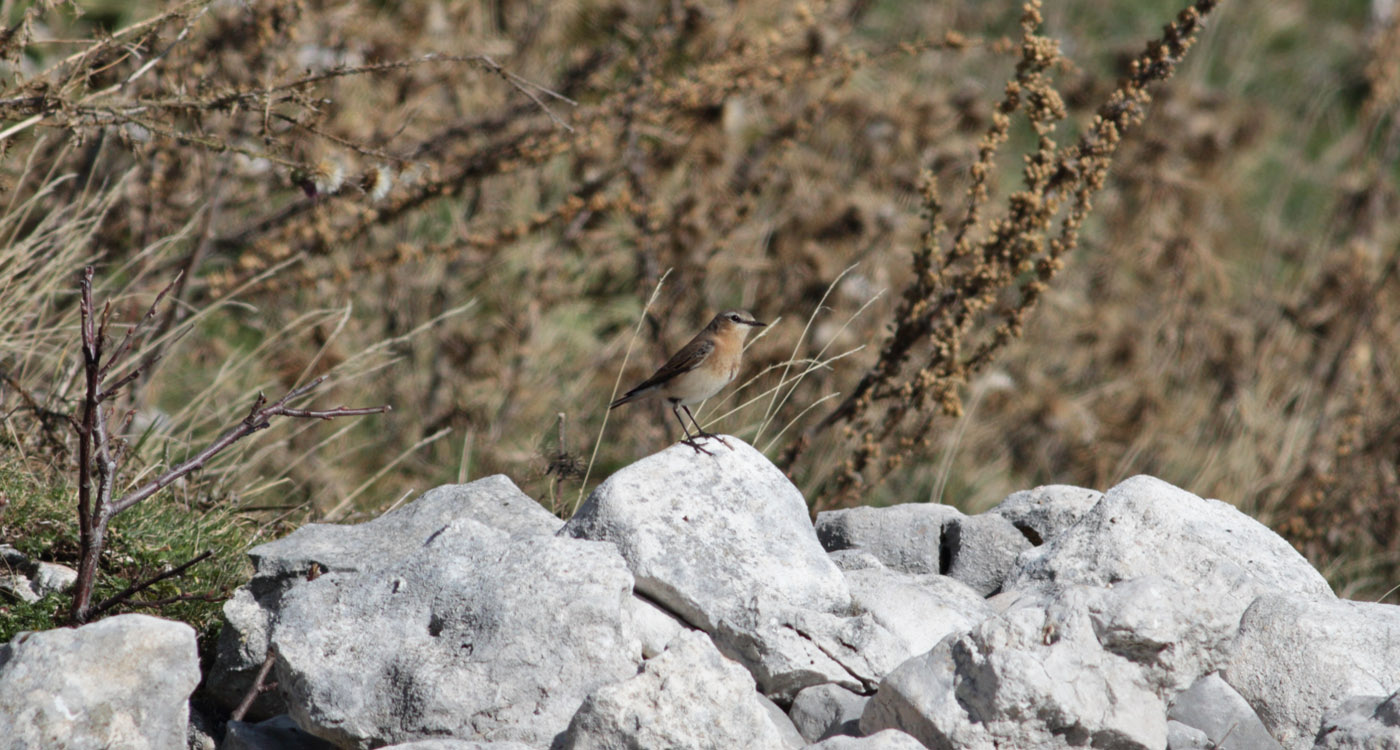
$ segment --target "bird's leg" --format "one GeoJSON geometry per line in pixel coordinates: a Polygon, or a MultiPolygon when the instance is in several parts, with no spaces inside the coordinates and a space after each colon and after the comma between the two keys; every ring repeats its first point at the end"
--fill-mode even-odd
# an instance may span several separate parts
{"type": "Polygon", "coordinates": [[[712,438],[718,441],[723,445],[733,451],[733,447],[719,435],[705,431],[697,422],[687,406],[682,405],[681,408],[685,410],[686,414],[689,416],[697,431],[696,437],[703,437],[712,438]]]}
{"type": "Polygon", "coordinates": [[[680,408],[678,404],[672,407],[673,412],[681,425],[685,436],[680,442],[693,448],[696,452],[703,453],[707,455],[714,455],[699,445],[696,438],[692,437],[683,419],[680,415],[678,408],[680,408]]]}

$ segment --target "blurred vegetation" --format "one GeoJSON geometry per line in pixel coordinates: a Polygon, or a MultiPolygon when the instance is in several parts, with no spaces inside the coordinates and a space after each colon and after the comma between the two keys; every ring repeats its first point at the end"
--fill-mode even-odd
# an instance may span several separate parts
{"type": "MultiPolygon", "coordinates": [[[[1287,536],[1348,596],[1400,600],[1400,326],[1400,165],[1400,24],[1389,2],[1225,1],[1170,81],[1151,85],[1142,123],[1114,130],[1105,173],[1074,169],[1036,176],[1036,161],[1074,157],[1142,50],[1186,4],[1153,0],[1070,0],[1046,3],[1028,35],[1020,2],[541,2],[179,2],[3,4],[0,61],[0,444],[0,537],[48,561],[74,559],[72,429],[64,422],[81,401],[76,272],[91,262],[119,334],[180,271],[186,274],[138,355],[163,355],[113,406],[128,415],[129,487],[178,461],[244,416],[258,390],[275,395],[325,374],[317,405],[392,403],[393,414],[326,424],[276,424],[115,522],[102,591],[213,548],[216,557],[150,595],[222,591],[242,574],[241,550],[311,519],[362,520],[436,484],[502,472],[561,516],[608,473],[678,437],[660,405],[606,413],[617,380],[641,378],[718,309],[741,306],[772,322],[749,348],[742,380],[697,415],[710,427],[748,439],[784,465],[814,506],[937,500],[980,511],[1012,491],[1051,482],[1103,488],[1139,472],[1236,504],[1287,536]],[[907,326],[949,282],[993,279],[949,325],[907,326]],[[882,362],[892,366],[861,419],[831,418],[882,362]],[[1055,206],[1026,199],[1062,185],[1079,186],[1055,206]],[[1009,105],[1008,81],[1035,95],[1009,105]],[[1066,244],[1061,222],[1081,211],[1066,244]],[[882,356],[904,334],[907,352],[882,356]]],[[[216,603],[175,604],[164,613],[211,624],[216,603]]]]}

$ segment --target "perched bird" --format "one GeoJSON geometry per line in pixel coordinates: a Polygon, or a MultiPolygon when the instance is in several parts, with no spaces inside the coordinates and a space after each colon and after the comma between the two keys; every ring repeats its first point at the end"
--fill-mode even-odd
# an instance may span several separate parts
{"type": "Polygon", "coordinates": [[[712,437],[732,449],[721,437],[705,431],[696,421],[688,406],[708,399],[734,380],[739,370],[745,340],[751,328],[766,326],[746,311],[730,310],[716,315],[707,326],[651,376],[612,403],[610,409],[632,402],[658,396],[668,403],[682,427],[685,437],[681,442],[700,452],[712,455],[698,444],[698,438],[712,437]],[[692,435],[680,413],[683,408],[696,430],[696,435],[692,435]]]}

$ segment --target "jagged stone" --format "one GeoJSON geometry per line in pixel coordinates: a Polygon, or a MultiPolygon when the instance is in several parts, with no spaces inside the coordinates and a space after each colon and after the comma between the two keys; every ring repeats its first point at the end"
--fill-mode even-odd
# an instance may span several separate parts
{"type": "Polygon", "coordinates": [[[186,747],[189,697],[200,680],[194,630],[186,624],[138,614],[123,614],[78,627],[21,633],[0,648],[0,741],[12,748],[163,750],[186,747]]]}
{"type": "Polygon", "coordinates": [[[1002,747],[1053,748],[1087,745],[1148,750],[1162,747],[1166,741],[1165,705],[1151,689],[1139,665],[1103,649],[1095,636],[1086,601],[1091,590],[1067,589],[1049,608],[1022,606],[983,621],[964,634],[943,639],[934,649],[901,665],[886,677],[862,716],[860,727],[865,734],[889,728],[901,729],[935,750],[1002,747]]]}
{"type": "MultiPolygon", "coordinates": [[[[563,523],[518,489],[505,475],[495,475],[463,485],[445,485],[426,492],[420,497],[373,520],[357,525],[307,524],[285,537],[251,549],[248,554],[256,569],[250,583],[236,590],[224,606],[225,627],[221,630],[216,661],[207,684],[212,696],[228,711],[240,703],[267,655],[272,617],[280,607],[281,596],[313,575],[328,572],[367,572],[387,568],[422,546],[430,537],[455,519],[471,519],[514,536],[552,535],[563,523]]],[[[289,710],[276,691],[260,694],[248,714],[249,719],[268,718],[289,710]]]]}
{"type": "Polygon", "coordinates": [[[565,726],[586,695],[599,686],[632,676],[641,660],[641,647],[625,621],[625,603],[631,596],[631,577],[612,545],[538,535],[517,536],[469,520],[452,522],[390,567],[368,572],[332,572],[291,589],[283,596],[271,637],[277,656],[275,675],[299,726],[346,749],[441,737],[547,745],[565,726]]]}
{"type": "Polygon", "coordinates": [[[892,570],[916,574],[943,573],[941,547],[944,530],[950,521],[963,517],[962,513],[952,506],[928,503],[909,503],[885,507],[859,507],[819,513],[816,522],[817,534],[824,548],[830,552],[851,549],[866,551],[892,570]]]}
{"type": "Polygon", "coordinates": [[[1400,606],[1314,598],[1275,593],[1259,597],[1243,615],[1231,659],[1220,676],[1248,702],[1270,732],[1285,748],[1311,748],[1321,729],[1323,716],[1351,696],[1386,695],[1400,683],[1400,606]]]}
{"type": "Polygon", "coordinates": [[[637,590],[692,625],[711,634],[722,651],[747,666],[765,695],[786,703],[803,687],[832,681],[867,691],[904,656],[900,642],[866,615],[852,616],[852,600],[843,575],[818,543],[803,498],[789,480],[760,453],[733,436],[724,437],[735,449],[722,448],[707,456],[680,444],[617,471],[596,489],[560,534],[615,543],[635,576],[637,590]]]}
{"type": "Polygon", "coordinates": [[[1103,497],[1103,493],[1090,489],[1066,485],[1047,485],[1011,494],[988,512],[1006,518],[1023,534],[1032,545],[1038,546],[1052,539],[1073,525],[1103,497]]]}
{"type": "Polygon", "coordinates": [[[689,631],[677,636],[665,652],[647,661],[635,677],[597,689],[589,695],[572,720],[560,746],[561,750],[628,750],[634,748],[671,748],[676,750],[718,748],[800,748],[803,742],[793,731],[789,737],[775,723],[755,690],[755,682],[742,666],[723,657],[706,634],[689,631]]]}

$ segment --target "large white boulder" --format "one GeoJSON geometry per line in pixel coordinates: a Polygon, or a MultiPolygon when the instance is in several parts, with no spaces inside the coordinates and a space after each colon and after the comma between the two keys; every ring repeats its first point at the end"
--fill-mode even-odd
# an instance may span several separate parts
{"type": "Polygon", "coordinates": [[[633,579],[612,545],[541,535],[515,536],[470,520],[451,521],[391,566],[368,572],[330,572],[284,593],[270,637],[277,656],[274,675],[296,721],[306,730],[345,748],[365,748],[430,738],[520,742],[545,747],[566,725],[586,695],[597,687],[632,676],[641,660],[641,643],[631,634],[626,612],[633,579]]]}
{"type": "Polygon", "coordinates": [[[726,436],[732,451],[715,442],[709,456],[680,443],[619,470],[598,486],[559,534],[616,544],[636,579],[636,589],[692,625],[711,634],[723,652],[747,666],[764,693],[784,703],[808,685],[832,682],[867,692],[906,655],[903,644],[868,615],[853,615],[851,596],[844,577],[819,544],[803,497],[787,478],[760,453],[737,438],[726,436]]]}

